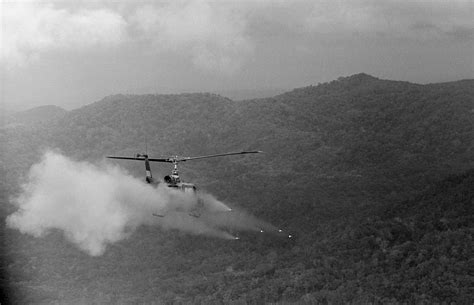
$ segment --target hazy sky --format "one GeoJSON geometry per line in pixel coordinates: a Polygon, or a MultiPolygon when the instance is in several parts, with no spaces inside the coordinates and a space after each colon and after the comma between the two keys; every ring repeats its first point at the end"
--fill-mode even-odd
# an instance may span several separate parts
{"type": "Polygon", "coordinates": [[[11,1],[1,0],[1,47],[0,62],[2,103],[9,108],[21,108],[47,104],[55,104],[69,109],[96,101],[107,95],[118,93],[178,93],[184,91],[207,91],[301,87],[361,72],[365,72],[377,77],[423,83],[448,81],[474,77],[474,0],[426,1],[334,1],[272,1],[266,0],[244,1],[132,1],[118,0],[91,1],[71,0],[11,1]]]}

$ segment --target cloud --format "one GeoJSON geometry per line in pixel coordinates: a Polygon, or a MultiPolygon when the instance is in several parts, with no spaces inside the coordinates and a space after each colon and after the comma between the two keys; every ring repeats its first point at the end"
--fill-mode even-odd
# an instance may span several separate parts
{"type": "Polygon", "coordinates": [[[92,50],[93,48],[116,47],[125,41],[133,43],[139,41],[150,42],[149,48],[156,54],[171,52],[174,57],[188,60],[199,69],[206,71],[231,74],[239,70],[253,50],[253,45],[246,32],[246,19],[236,5],[224,2],[222,3],[206,1],[178,1],[160,2],[156,5],[130,4],[118,5],[111,1],[81,2],[75,3],[67,1],[51,2],[39,1],[35,2],[23,1],[15,3],[11,2],[2,3],[2,54],[0,59],[3,64],[11,67],[27,64],[30,60],[40,58],[43,53],[58,50],[63,51],[92,50]]]}
{"type": "Polygon", "coordinates": [[[59,50],[85,50],[97,47],[117,46],[124,38],[126,26],[124,18],[113,11],[105,8],[75,10],[57,7],[51,3],[28,1],[22,2],[1,2],[2,9],[1,20],[3,26],[1,32],[2,51],[0,60],[5,66],[10,67],[27,64],[30,60],[37,58],[44,52],[59,50]]]}
{"type": "Polygon", "coordinates": [[[128,43],[144,54],[159,56],[165,54],[171,58],[187,62],[200,70],[227,75],[238,73],[264,45],[269,37],[279,37],[283,49],[285,42],[293,42],[295,37],[303,37],[306,41],[317,40],[320,34],[339,40],[357,37],[370,37],[392,39],[407,39],[422,43],[429,40],[443,41],[447,38],[471,42],[474,35],[473,2],[468,0],[438,1],[393,1],[358,0],[354,1],[330,0],[312,1],[308,0],[290,1],[277,0],[239,1],[182,0],[150,2],[104,1],[65,1],[36,1],[2,2],[2,52],[0,61],[11,66],[27,63],[31,59],[40,58],[43,53],[56,50],[66,51],[94,50],[106,47],[121,47],[123,42],[128,43]]]}
{"type": "Polygon", "coordinates": [[[214,72],[222,72],[231,74],[237,71],[252,52],[253,44],[246,32],[246,19],[237,8],[229,3],[222,3],[206,1],[174,1],[172,2],[162,3],[158,6],[147,6],[138,8],[130,20],[135,29],[144,37],[152,41],[153,48],[158,51],[167,51],[176,52],[182,56],[190,58],[193,64],[203,70],[214,72]]]}
{"type": "Polygon", "coordinates": [[[370,35],[384,35],[390,38],[419,39],[423,40],[437,39],[461,33],[466,37],[465,32],[474,32],[474,20],[471,16],[474,12],[474,5],[472,1],[459,0],[455,1],[374,1],[320,1],[315,3],[311,11],[304,19],[305,30],[322,33],[340,33],[370,35]]]}

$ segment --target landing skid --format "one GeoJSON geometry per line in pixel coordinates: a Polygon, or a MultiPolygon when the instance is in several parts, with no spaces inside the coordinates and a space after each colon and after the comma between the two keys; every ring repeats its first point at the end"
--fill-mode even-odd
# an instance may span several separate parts
{"type": "MultiPolygon", "coordinates": [[[[192,212],[192,213],[187,214],[192,217],[198,218],[202,215],[201,214],[192,212]]],[[[164,218],[166,215],[159,214],[153,213],[152,214],[153,216],[161,218],[164,218]]]]}

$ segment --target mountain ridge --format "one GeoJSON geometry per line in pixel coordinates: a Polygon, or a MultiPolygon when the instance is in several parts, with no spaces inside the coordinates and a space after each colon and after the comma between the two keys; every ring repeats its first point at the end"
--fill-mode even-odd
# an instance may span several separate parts
{"type": "MultiPolygon", "coordinates": [[[[70,111],[64,116],[50,121],[41,128],[31,127],[37,135],[30,140],[28,145],[52,146],[80,159],[98,160],[111,153],[135,155],[148,141],[149,152],[159,155],[179,154],[188,155],[251,149],[259,149],[267,152],[263,162],[250,159],[247,165],[236,163],[259,179],[285,177],[288,185],[301,184],[292,173],[296,172],[305,180],[325,184],[332,179],[345,179],[350,188],[388,198],[416,192],[425,184],[441,179],[444,174],[453,174],[474,165],[473,140],[474,120],[470,112],[474,107],[474,80],[439,85],[420,85],[404,82],[383,80],[361,73],[316,86],[303,87],[272,98],[236,101],[211,93],[197,93],[154,95],[113,95],[83,107],[70,111]]],[[[199,178],[196,170],[202,171],[204,177],[211,177],[210,170],[201,165],[206,162],[190,166],[192,179],[199,178]]],[[[39,160],[31,153],[22,170],[33,160],[39,160]]],[[[211,185],[217,181],[212,178],[197,182],[211,185]]],[[[29,129],[17,132],[27,135],[29,129]]],[[[17,143],[11,135],[11,143],[17,143]]],[[[219,164],[225,161],[215,160],[219,164]]]]}
{"type": "Polygon", "coordinates": [[[26,110],[12,113],[6,116],[4,123],[4,125],[13,125],[18,124],[27,125],[47,122],[61,117],[65,115],[68,111],[58,106],[54,105],[43,105],[26,110]]]}
{"type": "MultiPolygon", "coordinates": [[[[364,73],[316,86],[300,88],[272,98],[236,101],[210,93],[163,95],[113,95],[91,104],[68,112],[63,116],[46,122],[0,129],[0,145],[2,149],[0,190],[3,216],[13,212],[8,198],[17,195],[31,165],[37,162],[46,149],[56,150],[73,159],[101,163],[107,154],[133,155],[144,150],[146,142],[149,155],[193,155],[252,149],[264,150],[265,154],[184,163],[181,168],[182,180],[192,182],[231,206],[245,210],[292,233],[295,237],[289,242],[268,236],[243,234],[239,243],[217,240],[142,227],[129,239],[111,246],[102,257],[91,259],[66,242],[58,231],[38,240],[9,229],[4,235],[8,249],[4,270],[13,274],[10,278],[22,304],[40,299],[46,302],[84,302],[76,287],[85,287],[89,299],[98,303],[168,302],[197,303],[233,303],[297,302],[305,304],[326,303],[470,303],[469,289],[472,285],[467,274],[471,223],[468,207],[472,206],[472,185],[474,162],[474,80],[432,85],[418,85],[405,82],[380,80],[364,73]]],[[[137,177],[143,178],[143,164],[122,162],[121,166],[137,177]]],[[[169,172],[169,167],[153,164],[154,177],[169,172]]]]}
{"type": "MultiPolygon", "coordinates": [[[[421,84],[412,82],[379,78],[363,72],[347,76],[343,76],[331,81],[299,87],[290,90],[274,96],[270,97],[254,98],[234,100],[218,92],[202,92],[172,93],[137,94],[121,93],[113,94],[106,96],[99,100],[92,102],[89,104],[75,108],[69,111],[77,110],[84,107],[97,103],[110,100],[114,100],[118,98],[128,98],[142,96],[170,96],[187,95],[200,94],[221,96],[226,99],[238,102],[257,100],[263,100],[276,98],[283,95],[287,95],[295,91],[305,90],[309,88],[314,89],[318,87],[325,87],[331,84],[340,83],[351,83],[351,85],[377,81],[400,83],[417,86],[425,86],[458,84],[474,82],[474,79],[464,79],[442,82],[421,84]]],[[[62,108],[56,105],[41,105],[23,111],[15,112],[16,113],[21,113],[28,112],[34,109],[49,106],[62,108]]]]}

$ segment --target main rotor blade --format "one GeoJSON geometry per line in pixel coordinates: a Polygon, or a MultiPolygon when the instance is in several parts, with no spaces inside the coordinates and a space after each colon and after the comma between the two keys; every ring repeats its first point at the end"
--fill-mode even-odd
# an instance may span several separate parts
{"type": "Polygon", "coordinates": [[[151,162],[164,162],[173,163],[173,161],[172,157],[167,157],[169,158],[149,158],[148,160],[151,162]]]}
{"type": "Polygon", "coordinates": [[[240,152],[233,152],[218,154],[208,155],[192,157],[180,157],[176,159],[176,160],[180,162],[184,161],[200,159],[208,158],[212,158],[216,157],[234,155],[246,154],[257,153],[262,153],[262,151],[242,151],[240,152]]]}
{"type": "MultiPolygon", "coordinates": [[[[234,155],[248,154],[255,153],[262,153],[262,151],[242,151],[240,152],[233,152],[218,154],[200,156],[190,157],[177,157],[171,156],[173,157],[159,158],[148,158],[148,161],[153,162],[164,162],[168,163],[181,162],[192,160],[210,158],[225,156],[234,155]]],[[[146,159],[143,157],[131,157],[111,156],[107,156],[107,158],[115,159],[134,160],[139,160],[143,161],[146,159]]]]}
{"type": "Polygon", "coordinates": [[[107,158],[116,159],[133,160],[146,160],[142,157],[129,157],[113,156],[106,156],[107,158]]]}
{"type": "MultiPolygon", "coordinates": [[[[143,161],[146,159],[143,157],[130,157],[112,156],[105,156],[108,158],[115,159],[132,160],[138,160],[143,161]]],[[[152,159],[150,158],[147,160],[157,162],[167,162],[172,163],[173,161],[168,158],[158,159],[152,159]]]]}

